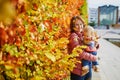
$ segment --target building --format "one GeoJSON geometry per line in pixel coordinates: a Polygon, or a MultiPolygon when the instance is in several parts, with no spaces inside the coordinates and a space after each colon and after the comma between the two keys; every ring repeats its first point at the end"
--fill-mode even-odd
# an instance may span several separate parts
{"type": "Polygon", "coordinates": [[[119,18],[118,20],[119,16],[118,18],[119,14],[119,11],[118,6],[108,5],[110,6],[105,5],[103,6],[99,6],[98,9],[98,23],[99,27],[101,25],[109,25],[118,24],[119,18]]]}
{"type": "Polygon", "coordinates": [[[96,8],[89,8],[88,12],[89,14],[88,19],[88,23],[90,23],[95,22],[96,25],[98,22],[98,9],[96,8]]]}

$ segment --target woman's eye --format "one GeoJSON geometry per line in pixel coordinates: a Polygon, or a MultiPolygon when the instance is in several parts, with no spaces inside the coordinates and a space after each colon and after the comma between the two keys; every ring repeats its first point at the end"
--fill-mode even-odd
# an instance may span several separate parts
{"type": "Polygon", "coordinates": [[[89,38],[89,36],[86,37],[89,38]]]}
{"type": "Polygon", "coordinates": [[[79,24],[74,24],[77,26],[79,26],[79,24]]]}

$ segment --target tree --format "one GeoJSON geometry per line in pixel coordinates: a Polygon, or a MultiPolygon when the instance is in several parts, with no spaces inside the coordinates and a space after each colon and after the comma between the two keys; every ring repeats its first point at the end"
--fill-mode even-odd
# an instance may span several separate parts
{"type": "Polygon", "coordinates": [[[92,22],[88,24],[93,27],[94,25],[95,27],[95,22],[92,22]]]}

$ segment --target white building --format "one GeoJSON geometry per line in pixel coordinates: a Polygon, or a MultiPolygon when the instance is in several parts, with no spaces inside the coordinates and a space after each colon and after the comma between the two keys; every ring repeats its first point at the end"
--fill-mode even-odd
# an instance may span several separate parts
{"type": "Polygon", "coordinates": [[[90,8],[88,9],[88,13],[89,17],[88,15],[88,21],[89,23],[94,22],[97,24],[98,22],[98,9],[96,8],[90,8]]]}

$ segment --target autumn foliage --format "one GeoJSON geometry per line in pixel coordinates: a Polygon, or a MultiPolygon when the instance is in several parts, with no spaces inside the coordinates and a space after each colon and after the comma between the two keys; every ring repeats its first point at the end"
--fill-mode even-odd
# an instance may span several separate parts
{"type": "Polygon", "coordinates": [[[0,74],[7,80],[60,80],[65,79],[68,75],[69,77],[69,72],[72,70],[75,65],[77,53],[73,53],[69,54],[67,52],[67,48],[69,32],[70,32],[69,27],[71,17],[72,17],[76,15],[80,15],[80,12],[79,8],[83,5],[85,1],[83,0],[7,0],[5,1],[1,1],[0,4],[2,4],[2,8],[0,8],[0,19],[0,74]],[[7,6],[12,7],[11,11],[9,11],[5,14],[3,14],[7,12],[2,9],[3,8],[9,8],[5,6],[7,6]],[[11,16],[5,16],[9,14],[11,16]],[[15,14],[11,14],[11,13],[11,12],[15,14]]]}

